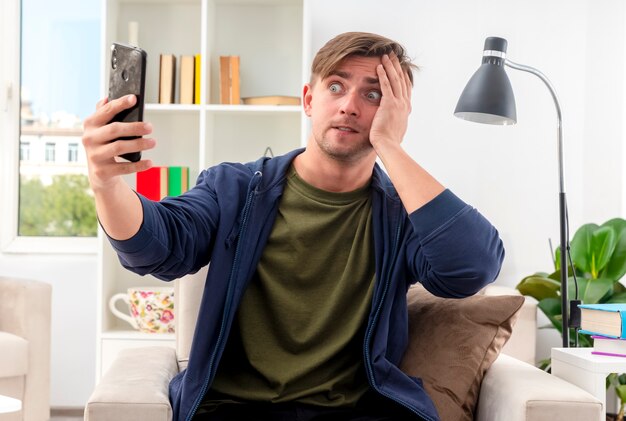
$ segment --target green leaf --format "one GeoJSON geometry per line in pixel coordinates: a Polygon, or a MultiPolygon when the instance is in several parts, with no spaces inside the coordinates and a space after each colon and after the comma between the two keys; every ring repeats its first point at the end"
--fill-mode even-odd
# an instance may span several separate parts
{"type": "Polygon", "coordinates": [[[616,247],[608,263],[601,274],[602,277],[606,277],[616,281],[622,278],[626,273],[626,220],[619,218],[615,218],[604,223],[603,226],[608,226],[613,228],[616,234],[616,247]]]}
{"type": "Polygon", "coordinates": [[[593,343],[593,341],[590,336],[585,334],[579,333],[578,336],[579,343],[578,346],[581,347],[591,347],[593,343]]]}
{"type": "Polygon", "coordinates": [[[557,273],[560,269],[560,256],[561,254],[560,247],[561,246],[557,247],[555,251],[555,255],[553,259],[554,268],[557,273]]]}
{"type": "Polygon", "coordinates": [[[575,265],[586,273],[591,273],[591,260],[592,240],[593,232],[600,227],[596,224],[585,224],[578,229],[571,241],[570,246],[570,251],[571,257],[575,265]]]}
{"type": "Polygon", "coordinates": [[[549,372],[551,371],[551,358],[547,358],[539,361],[537,366],[542,370],[549,372]]]}
{"type": "MultiPolygon", "coordinates": [[[[579,293],[579,299],[581,299],[584,304],[595,304],[601,302],[602,298],[606,295],[612,292],[613,284],[612,280],[605,278],[594,279],[582,278],[577,278],[579,293]]],[[[568,278],[568,299],[575,299],[575,289],[573,277],[568,278]]]]}
{"type": "Polygon", "coordinates": [[[560,287],[560,283],[552,279],[542,276],[532,275],[525,278],[515,287],[524,295],[530,296],[540,301],[546,298],[555,298],[559,296],[560,287]]]}
{"type": "Polygon", "coordinates": [[[617,395],[621,402],[626,401],[626,385],[618,385],[620,386],[616,386],[615,389],[617,395]]]}
{"type": "Polygon", "coordinates": [[[599,273],[608,263],[616,247],[616,234],[613,228],[609,226],[603,226],[592,232],[591,245],[591,255],[592,259],[591,264],[591,274],[594,279],[599,277],[599,273]]]}
{"type": "Polygon", "coordinates": [[[558,282],[560,282],[560,270],[557,270],[549,275],[548,274],[548,278],[552,279],[558,282]]]}
{"type": "Polygon", "coordinates": [[[626,301],[626,292],[619,292],[621,293],[614,294],[608,299],[604,302],[609,303],[625,303],[626,301]]]}
{"type": "Polygon", "coordinates": [[[562,331],[561,301],[560,298],[546,298],[538,302],[538,306],[550,321],[555,328],[560,332],[562,331]]]}

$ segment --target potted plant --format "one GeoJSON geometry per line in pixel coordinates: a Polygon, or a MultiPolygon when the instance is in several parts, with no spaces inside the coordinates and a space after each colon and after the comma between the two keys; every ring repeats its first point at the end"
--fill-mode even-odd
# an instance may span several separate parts
{"type": "MultiPolygon", "coordinates": [[[[576,275],[578,291],[578,298],[585,304],[626,302],[626,287],[619,282],[626,273],[626,220],[616,217],[599,226],[593,223],[585,224],[578,229],[571,240],[570,248],[571,264],[573,268],[568,268],[568,295],[572,300],[576,295],[576,285],[573,280],[576,275]]],[[[560,256],[561,250],[557,248],[553,257],[554,269],[552,273],[540,272],[523,278],[516,287],[522,294],[534,297],[538,302],[538,306],[550,321],[552,327],[562,332],[560,281],[560,256]]],[[[620,412],[615,420],[621,420],[626,406],[626,375],[615,375],[607,377],[607,387],[615,387],[617,396],[620,400],[620,412]]],[[[578,334],[579,346],[589,347],[593,345],[593,341],[589,335],[578,334]]],[[[539,365],[542,369],[549,370],[549,359],[540,361],[539,365]]],[[[570,334],[571,342],[576,334],[570,334]]]]}

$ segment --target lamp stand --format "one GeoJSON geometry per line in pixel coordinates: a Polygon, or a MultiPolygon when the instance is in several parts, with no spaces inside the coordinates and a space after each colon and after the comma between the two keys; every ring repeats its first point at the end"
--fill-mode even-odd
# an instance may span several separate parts
{"type": "Polygon", "coordinates": [[[556,108],[557,116],[557,139],[559,179],[559,212],[560,234],[560,269],[562,327],[562,346],[565,348],[569,347],[569,323],[568,310],[569,306],[568,293],[568,271],[567,258],[569,251],[567,246],[568,242],[567,217],[566,210],[566,197],[564,183],[563,156],[563,140],[561,108],[554,88],[545,75],[538,70],[532,67],[515,63],[505,58],[504,63],[506,66],[533,74],[542,80],[549,90],[553,99],[556,108]]]}

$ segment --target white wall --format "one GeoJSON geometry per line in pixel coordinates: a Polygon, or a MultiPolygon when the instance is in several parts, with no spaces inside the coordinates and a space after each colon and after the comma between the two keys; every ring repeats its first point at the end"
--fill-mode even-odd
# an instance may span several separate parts
{"type": "MultiPolygon", "coordinates": [[[[556,161],[556,119],[551,97],[539,79],[529,74],[508,70],[517,99],[518,125],[510,127],[493,127],[461,121],[451,116],[460,92],[480,63],[484,38],[491,35],[507,38],[509,42],[508,56],[511,60],[536,67],[548,76],[559,94],[563,111],[566,163],[566,187],[568,192],[571,233],[582,223],[593,221],[598,223],[615,216],[625,216],[624,177],[624,59],[626,52],[624,25],[625,10],[621,0],[528,0],[523,2],[515,0],[444,0],[436,2],[424,0],[315,0],[309,2],[311,51],[316,51],[326,40],[340,32],[358,30],[377,32],[403,42],[420,67],[413,95],[413,110],[405,145],[410,154],[461,197],[475,206],[497,226],[505,243],[507,255],[498,283],[513,286],[525,275],[540,270],[551,270],[548,237],[558,244],[557,166],[556,161]]],[[[94,257],[0,255],[0,274],[24,276],[49,282],[53,285],[52,406],[76,406],[84,404],[93,386],[95,357],[95,308],[96,262],[94,257]]],[[[551,343],[558,346],[558,337],[548,337],[542,345],[545,353],[551,343]]]]}
{"type": "Polygon", "coordinates": [[[528,272],[550,269],[549,238],[558,246],[558,186],[555,109],[548,91],[539,79],[530,74],[507,69],[517,99],[518,125],[506,127],[475,124],[453,118],[452,113],[463,87],[480,63],[484,38],[493,34],[509,40],[508,59],[536,67],[552,81],[561,101],[565,141],[566,183],[572,232],[581,224],[590,220],[599,222],[622,214],[622,157],[624,98],[623,68],[624,54],[624,6],[619,0],[598,2],[562,0],[500,1],[478,0],[467,2],[449,0],[437,2],[398,0],[385,2],[385,10],[377,0],[316,0],[312,5],[313,51],[335,34],[349,30],[360,30],[377,32],[403,42],[420,67],[413,94],[413,110],[405,143],[408,152],[460,196],[481,210],[499,229],[507,247],[507,257],[498,282],[513,286],[528,272]]]}
{"type": "MultiPolygon", "coordinates": [[[[510,127],[480,125],[456,119],[452,114],[459,96],[467,81],[480,64],[484,39],[488,36],[501,36],[509,41],[508,58],[516,62],[536,67],[550,79],[558,94],[563,114],[566,189],[568,197],[571,234],[585,222],[601,223],[613,217],[624,216],[624,99],[624,3],[620,0],[593,1],[589,0],[527,0],[420,1],[406,0],[314,0],[310,5],[312,16],[311,50],[316,51],[329,38],[343,31],[371,31],[393,38],[404,44],[422,70],[417,74],[413,95],[413,109],[404,147],[415,159],[463,199],[475,206],[498,227],[506,248],[506,258],[497,283],[514,286],[525,276],[537,271],[550,271],[552,267],[548,239],[557,247],[559,242],[557,145],[556,112],[549,92],[538,77],[507,68],[516,95],[518,124],[510,127]]],[[[559,336],[553,330],[540,332],[539,355],[548,356],[550,346],[559,346],[559,336]]]]}

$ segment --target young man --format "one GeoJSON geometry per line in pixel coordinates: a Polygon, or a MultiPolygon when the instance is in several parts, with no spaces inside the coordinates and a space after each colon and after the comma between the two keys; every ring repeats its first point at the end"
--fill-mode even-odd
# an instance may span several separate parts
{"type": "Polygon", "coordinates": [[[400,44],[372,33],[344,33],[327,42],[313,60],[311,80],[303,89],[303,107],[313,126],[306,149],[248,164],[223,164],[203,171],[193,189],[181,196],[154,203],[138,195],[123,182],[121,175],[146,169],[152,164],[146,160],[137,163],[117,162],[115,155],[153,148],[156,142],[150,138],[110,143],[116,137],[148,135],[152,129],[148,123],[107,123],[116,113],[134,104],[134,97],[99,103],[97,111],[85,121],[84,143],[88,156],[90,180],[94,191],[99,219],[124,267],[170,281],[210,264],[188,368],[173,379],[169,389],[175,420],[377,420],[438,420],[437,412],[418,379],[408,377],[397,368],[407,343],[406,291],[411,283],[420,282],[432,293],[449,298],[472,295],[498,275],[504,253],[497,231],[486,219],[444,187],[410,157],[401,147],[411,109],[412,66],[400,44]],[[377,156],[384,163],[388,176],[376,164],[377,156]]]}

